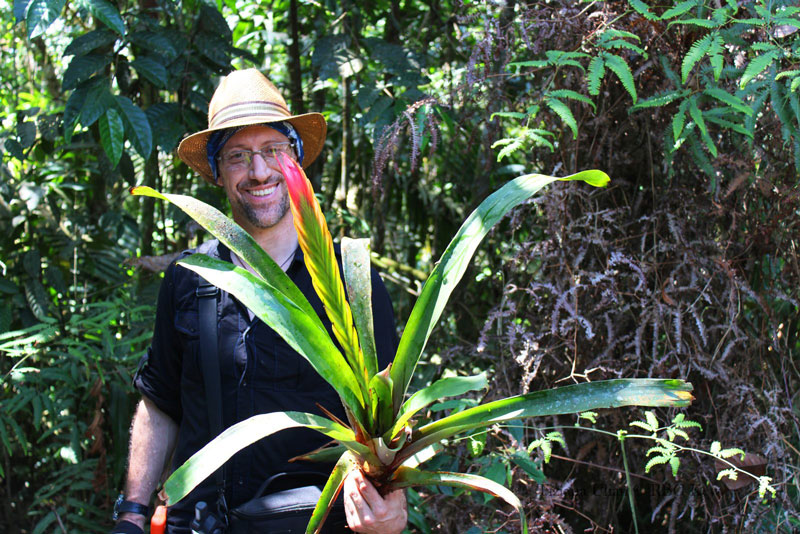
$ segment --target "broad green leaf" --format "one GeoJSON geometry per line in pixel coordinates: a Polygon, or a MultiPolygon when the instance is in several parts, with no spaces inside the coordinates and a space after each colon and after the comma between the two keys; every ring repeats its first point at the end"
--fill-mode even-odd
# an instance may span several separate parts
{"type": "Polygon", "coordinates": [[[603,56],[596,56],[591,61],[588,68],[587,79],[589,94],[595,96],[599,95],[601,81],[605,74],[605,62],[603,56]]]}
{"type": "Polygon", "coordinates": [[[738,97],[735,96],[722,89],[715,87],[709,87],[704,90],[704,94],[716,99],[747,115],[751,115],[754,111],[738,97]]]}
{"type": "Polygon", "coordinates": [[[27,10],[32,2],[32,0],[14,0],[13,5],[13,11],[15,19],[15,22],[19,23],[26,19],[27,10]]]}
{"type": "Polygon", "coordinates": [[[548,107],[561,118],[564,122],[572,131],[573,135],[573,139],[577,139],[578,130],[577,123],[574,116],[568,106],[559,100],[552,98],[548,98],[544,101],[548,107]]]}
{"type": "Polygon", "coordinates": [[[739,87],[742,89],[752,80],[769,66],[782,53],[778,50],[774,50],[753,58],[745,69],[739,83],[739,87]]]}
{"type": "Polygon", "coordinates": [[[110,109],[115,108],[115,100],[109,89],[109,79],[103,76],[90,80],[87,84],[86,100],[80,114],[80,124],[84,127],[89,127],[110,109]]]}
{"type": "Polygon", "coordinates": [[[169,103],[161,102],[152,105],[145,111],[152,129],[153,139],[154,144],[160,146],[163,151],[167,153],[173,152],[177,146],[184,132],[181,116],[181,106],[177,103],[169,103]]]}
{"type": "Polygon", "coordinates": [[[75,88],[79,82],[89,79],[94,74],[103,69],[111,63],[111,56],[107,55],[91,54],[80,56],[74,56],[64,74],[62,82],[62,90],[67,91],[75,88]]]}
{"type": "Polygon", "coordinates": [[[463,473],[435,472],[425,471],[404,466],[400,466],[395,472],[390,481],[391,486],[395,488],[402,488],[432,485],[442,485],[469,489],[481,491],[502,499],[515,508],[519,514],[523,533],[528,533],[526,518],[521,503],[515,494],[502,485],[481,476],[463,473]]]}
{"type": "Polygon", "coordinates": [[[306,529],[306,534],[316,534],[321,531],[323,524],[343,486],[345,479],[350,472],[357,468],[357,464],[354,458],[350,452],[345,452],[338,460],[328,480],[323,488],[319,499],[315,507],[306,529]]]}
{"type": "Polygon", "coordinates": [[[125,27],[124,22],[117,8],[112,4],[105,0],[88,0],[89,7],[93,15],[108,27],[120,35],[125,35],[125,27]]]}
{"type": "Polygon", "coordinates": [[[162,64],[155,60],[146,56],[141,56],[132,61],[131,65],[137,72],[141,76],[142,76],[155,86],[163,88],[167,87],[167,70],[162,64]]]}
{"type": "Polygon", "coordinates": [[[237,452],[261,439],[286,429],[303,427],[315,430],[355,450],[360,454],[368,456],[372,453],[365,446],[355,442],[355,437],[350,429],[328,419],[317,415],[299,412],[277,412],[257,415],[231,426],[197,452],[175,471],[164,484],[164,490],[168,499],[168,504],[173,504],[181,500],[194,488],[214,472],[237,452]]]}
{"type": "Polygon", "coordinates": [[[117,107],[121,112],[127,135],[136,150],[143,158],[147,159],[152,151],[152,134],[150,126],[145,113],[127,97],[116,95],[117,107]]]}
{"type": "Polygon", "coordinates": [[[66,4],[66,0],[34,0],[27,6],[26,17],[26,22],[28,38],[30,41],[43,34],[58,17],[66,4]]]}
{"type": "Polygon", "coordinates": [[[567,89],[561,89],[557,90],[548,91],[545,96],[548,97],[564,98],[581,101],[582,102],[591,105],[593,109],[596,109],[594,102],[588,97],[575,91],[567,89]]]}
{"type": "Polygon", "coordinates": [[[150,53],[157,54],[167,62],[174,60],[177,56],[179,52],[169,37],[162,32],[158,33],[146,31],[140,32],[130,33],[126,36],[130,41],[146,50],[150,53]]]}
{"type": "Polygon", "coordinates": [[[300,309],[313,321],[318,329],[324,329],[323,323],[303,294],[280,267],[275,262],[247,232],[217,209],[191,196],[170,194],[162,194],[146,186],[131,188],[131,194],[149,196],[168,201],[182,210],[254,269],[259,276],[272,288],[284,296],[296,307],[300,309]]]}
{"type": "Polygon", "coordinates": [[[374,328],[372,308],[372,290],[370,260],[370,246],[369,239],[352,239],[345,237],[341,241],[341,248],[343,260],[343,273],[354,321],[369,377],[373,377],[378,371],[378,363],[374,335],[374,328]]]}
{"type": "Polygon", "coordinates": [[[320,325],[316,313],[311,317],[282,294],[273,290],[266,282],[244,269],[235,266],[231,263],[216,259],[200,254],[195,254],[181,260],[178,264],[190,269],[221,289],[228,292],[234,296],[263,321],[277,332],[287,343],[307,360],[322,378],[326,380],[337,392],[347,406],[357,414],[362,414],[365,402],[351,369],[347,366],[341,354],[334,344],[327,330],[320,325]]]}
{"type": "Polygon", "coordinates": [[[395,411],[399,409],[419,358],[436,323],[450,295],[466,270],[477,247],[488,232],[507,212],[552,182],[558,180],[573,180],[584,181],[595,186],[605,186],[610,179],[602,171],[588,170],[563,178],[534,174],[527,175],[516,178],[488,197],[470,214],[444,252],[424,286],[414,306],[400,341],[396,357],[391,370],[395,411]]]}
{"type": "Polygon", "coordinates": [[[709,34],[699,40],[694,42],[687,53],[684,57],[681,68],[682,79],[682,83],[685,84],[691,71],[695,65],[706,53],[711,45],[714,34],[709,34]]]}
{"type": "Polygon", "coordinates": [[[616,74],[623,86],[630,95],[635,105],[637,100],[637,95],[634,82],[633,75],[626,61],[619,56],[613,55],[606,55],[605,60],[606,66],[616,74]]]}
{"type": "Polygon", "coordinates": [[[669,406],[680,407],[688,405],[693,398],[690,392],[692,388],[691,384],[681,380],[671,379],[619,379],[578,384],[516,396],[473,407],[428,424],[414,432],[411,445],[405,448],[397,457],[399,462],[430,445],[460,432],[520,418],[584,412],[601,408],[613,408],[623,406],[669,406]]]}
{"type": "Polygon", "coordinates": [[[91,51],[114,42],[117,38],[114,33],[106,29],[97,29],[76,37],[67,47],[64,52],[63,56],[75,55],[76,56],[86,54],[91,51]]]}
{"type": "Polygon", "coordinates": [[[486,387],[488,382],[485,372],[474,376],[458,376],[442,378],[429,386],[416,392],[404,403],[388,436],[391,440],[418,411],[446,397],[458,396],[468,392],[482,389],[486,387]]]}
{"type": "Polygon", "coordinates": [[[124,125],[121,118],[115,109],[109,108],[106,112],[100,119],[98,126],[102,145],[107,156],[110,161],[113,168],[116,168],[122,155],[124,144],[124,125]]]}

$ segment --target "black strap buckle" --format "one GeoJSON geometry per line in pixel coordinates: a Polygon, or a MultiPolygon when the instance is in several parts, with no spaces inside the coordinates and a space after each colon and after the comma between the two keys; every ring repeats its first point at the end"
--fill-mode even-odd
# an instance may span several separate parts
{"type": "Polygon", "coordinates": [[[201,284],[196,290],[196,296],[201,297],[211,297],[216,296],[219,292],[219,288],[213,285],[209,284],[201,284]]]}

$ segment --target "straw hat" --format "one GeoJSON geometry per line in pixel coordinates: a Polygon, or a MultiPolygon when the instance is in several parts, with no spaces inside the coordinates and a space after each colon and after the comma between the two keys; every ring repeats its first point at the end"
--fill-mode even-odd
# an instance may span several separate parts
{"type": "Polygon", "coordinates": [[[310,113],[299,115],[291,115],[285,101],[275,86],[258,69],[246,69],[232,72],[222,79],[209,104],[208,119],[208,129],[191,135],[183,139],[178,148],[178,156],[207,181],[214,183],[212,171],[208,162],[206,148],[208,139],[212,132],[233,127],[283,121],[287,121],[293,125],[303,142],[304,158],[301,164],[304,168],[311,164],[321,151],[325,139],[327,127],[323,115],[316,113],[310,113]]]}

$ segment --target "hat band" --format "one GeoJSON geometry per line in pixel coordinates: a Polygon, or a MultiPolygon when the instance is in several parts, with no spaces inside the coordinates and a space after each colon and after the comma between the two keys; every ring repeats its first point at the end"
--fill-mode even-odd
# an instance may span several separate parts
{"type": "Polygon", "coordinates": [[[264,115],[271,116],[275,116],[275,111],[279,112],[275,120],[280,120],[289,115],[288,110],[279,104],[271,102],[261,101],[245,102],[237,103],[224,107],[216,112],[209,120],[209,128],[217,128],[221,127],[225,124],[244,117],[252,117],[260,122],[268,122],[261,119],[264,115]]]}

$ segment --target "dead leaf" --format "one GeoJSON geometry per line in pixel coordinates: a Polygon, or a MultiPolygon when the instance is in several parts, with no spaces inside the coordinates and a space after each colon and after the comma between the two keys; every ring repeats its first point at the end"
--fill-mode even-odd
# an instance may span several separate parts
{"type": "MultiPolygon", "coordinates": [[[[766,473],[767,460],[763,457],[752,453],[746,453],[743,461],[740,454],[729,458],[726,460],[738,468],[751,474],[757,477],[765,475],[766,473]]],[[[730,490],[737,490],[756,482],[754,478],[748,476],[740,472],[738,478],[733,480],[726,476],[722,478],[721,482],[730,490]]],[[[728,464],[718,459],[715,462],[715,468],[718,473],[723,470],[730,468],[728,464]]]]}

